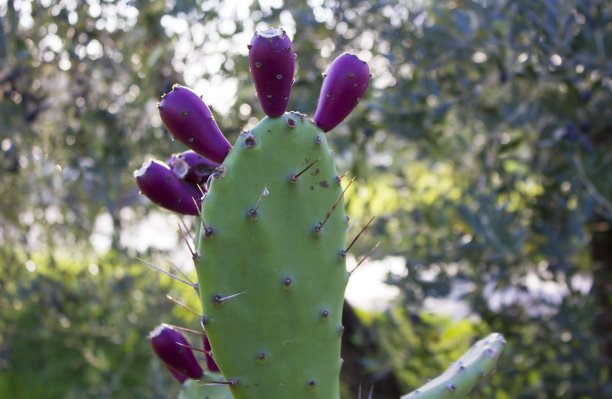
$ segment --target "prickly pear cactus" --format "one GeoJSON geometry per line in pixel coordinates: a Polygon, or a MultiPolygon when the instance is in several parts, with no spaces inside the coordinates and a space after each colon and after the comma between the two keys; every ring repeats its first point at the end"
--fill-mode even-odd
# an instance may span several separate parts
{"type": "MultiPolygon", "coordinates": [[[[279,30],[270,30],[255,36],[250,46],[251,68],[263,109],[270,114],[249,131],[243,132],[208,186],[208,192],[202,203],[203,233],[197,250],[200,255],[196,262],[205,328],[210,340],[214,356],[235,398],[335,398],[339,397],[340,349],[342,331],[341,318],[344,291],[348,280],[344,257],[346,221],[343,200],[342,180],[338,173],[324,133],[314,120],[295,112],[284,113],[293,76],[293,56],[291,43],[285,33],[279,30]]],[[[338,100],[353,107],[367,85],[368,76],[367,65],[358,72],[346,66],[343,73],[361,86],[362,91],[338,100]]],[[[341,88],[334,95],[342,96],[341,88]]]]}
{"type": "MultiPolygon", "coordinates": [[[[172,135],[191,148],[191,152],[174,155],[165,163],[150,160],[135,175],[141,191],[159,205],[183,214],[196,215],[198,223],[193,256],[199,283],[188,283],[198,290],[202,306],[201,325],[206,339],[203,350],[181,344],[181,348],[171,347],[171,354],[181,349],[204,351],[214,366],[203,377],[185,376],[186,371],[176,366],[169,367],[171,372],[181,371],[186,380],[180,398],[226,397],[229,393],[235,399],[307,398],[312,399],[339,399],[340,351],[343,328],[341,323],[344,292],[350,275],[346,270],[346,237],[347,222],[343,196],[351,181],[338,174],[326,137],[357,105],[367,89],[370,77],[368,65],[352,54],[343,54],[332,63],[326,73],[313,119],[298,112],[286,112],[294,73],[295,53],[290,39],[282,29],[269,29],[255,34],[249,46],[249,62],[259,101],[266,116],[251,130],[242,132],[233,147],[227,142],[202,98],[188,88],[177,85],[161,99],[159,109],[162,120],[172,135]],[[215,395],[209,397],[210,388],[220,389],[215,395]]],[[[419,391],[418,398],[444,397],[433,382],[419,391]]],[[[462,393],[476,381],[462,377],[450,392],[462,393]]],[[[472,376],[474,367],[463,374],[472,376]]]]}
{"type": "Polygon", "coordinates": [[[206,227],[198,250],[201,255],[196,264],[206,330],[209,337],[215,358],[225,376],[234,383],[230,389],[236,398],[310,397],[315,398],[336,398],[339,392],[338,379],[340,370],[341,316],[344,292],[348,278],[342,253],[345,243],[346,218],[342,201],[341,182],[323,132],[310,120],[299,114],[289,113],[277,118],[266,118],[250,131],[241,135],[233,149],[223,163],[224,170],[213,178],[202,206],[202,214],[206,227]]]}

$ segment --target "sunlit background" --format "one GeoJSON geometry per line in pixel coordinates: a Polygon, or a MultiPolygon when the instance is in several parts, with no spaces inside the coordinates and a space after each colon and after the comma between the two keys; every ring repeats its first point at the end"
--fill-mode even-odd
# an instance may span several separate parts
{"type": "MultiPolygon", "coordinates": [[[[373,76],[368,92],[350,117],[327,135],[340,171],[357,178],[346,194],[350,240],[372,216],[377,216],[346,259],[349,271],[378,243],[379,247],[352,275],[346,294],[350,314],[344,348],[343,398],[356,398],[359,387],[375,386],[375,398],[397,398],[439,373],[477,338],[495,330],[503,333],[510,342],[495,374],[474,391],[472,398],[612,398],[612,183],[609,177],[612,170],[612,5],[603,0],[562,1],[390,1],[316,0],[304,2],[264,1],[50,1],[0,1],[0,183],[0,262],[0,398],[174,398],[180,388],[151,352],[145,335],[161,321],[199,328],[195,317],[164,298],[167,293],[196,309],[200,306],[192,289],[147,267],[139,257],[170,271],[175,264],[195,279],[191,257],[177,226],[177,216],[154,205],[138,192],[132,173],[149,158],[164,160],[186,148],[169,137],[156,110],[156,103],[176,82],[200,92],[230,142],[263,117],[248,70],[247,46],[254,31],[281,25],[292,39],[298,58],[289,109],[314,114],[323,72],[335,57],[349,50],[368,62],[373,76]]],[[[194,220],[182,219],[192,229],[194,220]]]]}

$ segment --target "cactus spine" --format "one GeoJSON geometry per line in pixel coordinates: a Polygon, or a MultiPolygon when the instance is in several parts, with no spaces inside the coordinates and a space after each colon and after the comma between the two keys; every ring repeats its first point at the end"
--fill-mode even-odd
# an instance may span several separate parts
{"type": "MultiPolygon", "coordinates": [[[[343,54],[334,61],[325,76],[314,118],[295,112],[286,112],[293,77],[295,56],[291,42],[282,29],[269,29],[255,35],[248,47],[251,70],[260,103],[267,116],[250,130],[241,133],[233,148],[224,138],[202,98],[187,88],[177,85],[162,98],[159,108],[162,119],[169,131],[192,150],[172,156],[165,165],[153,160],[135,174],[141,190],[155,202],[179,213],[197,215],[198,225],[193,256],[198,278],[197,288],[202,306],[201,326],[205,331],[204,348],[210,370],[202,377],[186,380],[180,399],[206,398],[265,399],[275,398],[310,399],[339,399],[340,348],[343,329],[341,321],[344,292],[349,278],[345,265],[346,247],[345,234],[347,223],[343,196],[350,183],[339,177],[325,134],[339,124],[359,102],[368,87],[370,76],[368,65],[352,54],[343,54]],[[193,207],[184,204],[191,198],[193,207]],[[155,173],[148,170],[155,164],[155,173]]],[[[462,397],[476,383],[477,377],[491,369],[501,349],[503,337],[496,335],[478,343],[444,374],[402,399],[462,397]]]]}

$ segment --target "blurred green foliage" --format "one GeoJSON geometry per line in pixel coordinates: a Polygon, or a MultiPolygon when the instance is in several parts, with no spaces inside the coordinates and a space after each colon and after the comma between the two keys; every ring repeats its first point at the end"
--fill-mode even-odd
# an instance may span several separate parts
{"type": "MultiPolygon", "coordinates": [[[[2,350],[0,357],[0,393],[3,398],[166,398],[173,393],[177,394],[179,387],[152,352],[146,336],[158,324],[163,322],[185,326],[195,329],[199,328],[199,318],[166,299],[166,293],[194,307],[198,298],[190,287],[178,284],[169,277],[149,271],[148,265],[111,253],[103,257],[89,258],[66,253],[45,254],[16,252],[5,248],[1,250],[3,271],[0,283],[3,294],[0,298],[2,313],[0,320],[0,343],[2,350]]],[[[196,335],[192,344],[200,345],[196,335]]]]}
{"type": "Polygon", "coordinates": [[[174,385],[150,356],[144,335],[155,323],[188,315],[173,313],[164,297],[170,282],[133,264],[136,251],[122,244],[121,233],[155,210],[137,195],[131,174],[149,154],[162,159],[182,148],[162,129],[154,103],[174,82],[235,88],[234,105],[214,114],[230,140],[262,115],[249,76],[245,47],[254,29],[282,25],[290,31],[299,59],[290,108],[312,114],[326,65],[343,51],[354,51],[369,62],[374,76],[368,95],[347,121],[328,135],[337,154],[339,168],[359,178],[347,194],[348,212],[359,226],[376,214],[376,220],[357,243],[354,253],[365,253],[377,242],[382,242],[374,256],[404,255],[408,273],[389,276],[388,282],[400,289],[401,297],[387,313],[362,316],[385,350],[362,359],[365,368],[394,371],[406,391],[445,369],[446,363],[478,336],[500,330],[510,341],[497,372],[472,398],[587,398],[612,396],[612,148],[612,3],[604,0],[435,1],[397,1],[315,0],[304,2],[254,2],[248,6],[224,7],[218,1],[35,1],[0,1],[0,185],[0,242],[2,249],[0,340],[0,397],[166,397],[174,385]],[[90,253],[92,232],[101,214],[111,218],[110,254],[93,260],[78,254],[90,253]],[[426,314],[435,298],[461,302],[468,310],[464,322],[426,314]],[[89,263],[98,264],[98,275],[87,271],[89,263]],[[26,270],[29,259],[37,264],[34,273],[26,270]]]}

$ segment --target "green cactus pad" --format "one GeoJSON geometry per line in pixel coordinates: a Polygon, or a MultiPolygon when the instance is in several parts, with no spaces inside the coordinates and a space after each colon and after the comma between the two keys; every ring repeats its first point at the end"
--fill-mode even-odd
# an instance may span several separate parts
{"type": "Polygon", "coordinates": [[[493,333],[477,342],[442,374],[416,390],[408,394],[401,397],[400,399],[436,399],[461,398],[471,391],[481,378],[494,368],[495,364],[503,349],[505,341],[502,335],[497,333],[493,333]]]}
{"type": "Polygon", "coordinates": [[[232,399],[232,397],[226,386],[222,385],[214,385],[204,381],[218,381],[222,378],[216,373],[204,373],[200,380],[187,379],[183,385],[177,399],[232,399]]]}
{"type": "Polygon", "coordinates": [[[348,280],[344,257],[346,219],[340,179],[324,134],[312,121],[301,114],[291,112],[276,118],[266,117],[250,131],[241,135],[223,163],[223,169],[210,183],[209,191],[203,202],[202,211],[205,227],[197,249],[200,255],[196,262],[205,329],[212,347],[212,354],[226,380],[234,382],[230,389],[235,399],[274,398],[311,398],[334,399],[339,397],[340,349],[342,329],[341,318],[344,291],[348,280]]]}

